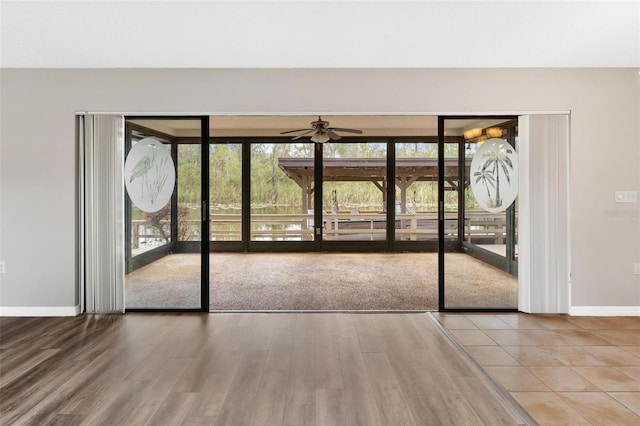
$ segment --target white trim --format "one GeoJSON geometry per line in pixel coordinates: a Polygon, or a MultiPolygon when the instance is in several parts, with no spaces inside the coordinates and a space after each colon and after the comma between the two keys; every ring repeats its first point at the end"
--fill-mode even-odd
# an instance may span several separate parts
{"type": "Polygon", "coordinates": [[[510,116],[519,115],[567,115],[571,114],[571,110],[529,111],[449,111],[447,112],[437,111],[327,111],[312,110],[314,111],[252,111],[254,112],[240,111],[178,112],[166,111],[162,112],[134,111],[125,112],[121,111],[75,111],[75,115],[94,115],[98,114],[111,115],[136,116],[155,116],[159,117],[170,116],[178,117],[183,116],[193,117],[198,116],[299,116],[315,116],[320,115],[329,117],[334,116],[443,116],[457,116],[461,115],[476,116],[497,115],[501,116],[506,115],[510,116]]]}
{"type": "Polygon", "coordinates": [[[573,225],[572,218],[571,189],[572,149],[572,136],[571,132],[572,126],[572,117],[569,113],[567,119],[568,120],[567,137],[568,138],[565,155],[566,155],[567,179],[565,183],[565,190],[567,195],[566,206],[567,209],[566,220],[567,243],[566,248],[566,261],[567,283],[565,299],[566,297],[566,311],[569,312],[572,306],[573,285],[572,278],[572,240],[573,242],[572,233],[573,225]]]}
{"type": "Polygon", "coordinates": [[[518,131],[519,143],[518,149],[519,163],[519,189],[518,196],[519,200],[518,237],[518,249],[519,253],[518,264],[518,310],[527,313],[531,313],[531,286],[530,275],[531,271],[530,254],[531,225],[530,214],[531,207],[530,196],[530,148],[530,115],[524,115],[518,117],[518,123],[519,127],[518,131]]]}
{"type": "Polygon", "coordinates": [[[569,315],[574,316],[640,316],[640,306],[572,306],[569,310],[569,315]]]}
{"type": "Polygon", "coordinates": [[[0,307],[0,317],[60,317],[77,316],[80,312],[80,305],[76,305],[75,307],[45,307],[39,306],[17,307],[0,307]]]}
{"type": "Polygon", "coordinates": [[[80,303],[79,308],[81,313],[85,311],[85,289],[84,282],[85,273],[84,254],[86,249],[85,244],[86,235],[85,234],[85,191],[85,165],[84,161],[85,155],[85,144],[81,142],[85,133],[85,116],[77,116],[78,130],[76,142],[78,147],[77,168],[77,176],[76,181],[78,182],[77,205],[77,240],[78,248],[76,254],[77,256],[78,278],[76,282],[78,289],[80,303]]]}

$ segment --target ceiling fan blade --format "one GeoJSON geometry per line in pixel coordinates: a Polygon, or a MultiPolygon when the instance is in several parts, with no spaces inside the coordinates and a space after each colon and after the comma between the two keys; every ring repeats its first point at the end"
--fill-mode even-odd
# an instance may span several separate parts
{"type": "Polygon", "coordinates": [[[352,133],[358,134],[362,134],[364,132],[361,130],[356,129],[340,128],[330,128],[331,130],[336,131],[352,133]]]}
{"type": "Polygon", "coordinates": [[[298,132],[305,131],[313,131],[313,129],[311,129],[305,128],[307,129],[302,129],[292,130],[288,131],[280,132],[280,134],[286,134],[298,132]]]}
{"type": "Polygon", "coordinates": [[[341,136],[336,133],[331,129],[329,129],[331,128],[327,129],[327,133],[331,140],[338,140],[342,138],[341,136]]]}
{"type": "Polygon", "coordinates": [[[292,140],[296,140],[309,134],[310,133],[314,132],[314,130],[312,129],[309,130],[305,129],[302,130],[306,130],[308,131],[306,131],[303,133],[292,138],[292,140]]]}

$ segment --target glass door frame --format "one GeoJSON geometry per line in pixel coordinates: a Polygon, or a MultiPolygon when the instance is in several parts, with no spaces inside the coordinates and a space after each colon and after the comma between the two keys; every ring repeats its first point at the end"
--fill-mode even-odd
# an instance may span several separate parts
{"type": "MultiPolygon", "coordinates": [[[[307,241],[257,241],[251,239],[251,207],[252,197],[251,193],[252,181],[251,169],[252,146],[258,144],[287,144],[291,142],[290,137],[241,137],[236,139],[242,144],[242,251],[247,252],[310,252],[319,251],[317,224],[321,222],[322,212],[317,209],[322,206],[322,198],[316,196],[322,189],[322,185],[318,185],[318,144],[314,144],[314,201],[313,205],[314,213],[314,239],[307,241]]],[[[223,138],[232,141],[237,138],[223,138]]]]}
{"type": "MultiPolygon", "coordinates": [[[[210,306],[209,274],[210,270],[209,261],[209,228],[209,158],[210,120],[209,115],[194,116],[176,115],[125,115],[124,119],[125,123],[125,159],[131,147],[132,130],[137,126],[127,121],[132,120],[152,120],[156,121],[169,120],[199,120],[200,128],[201,161],[201,209],[200,228],[201,240],[198,248],[193,242],[178,241],[176,237],[178,233],[178,197],[177,190],[179,177],[178,172],[178,137],[163,134],[156,130],[150,131],[158,136],[171,138],[171,156],[173,160],[176,174],[176,180],[174,192],[171,198],[171,243],[165,248],[147,259],[147,264],[173,251],[178,252],[185,251],[189,252],[193,250],[200,253],[200,308],[125,308],[125,312],[209,312],[210,306]]],[[[125,196],[125,256],[128,273],[131,265],[131,234],[130,230],[131,216],[131,200],[125,196]]]]}
{"type": "MultiPolygon", "coordinates": [[[[437,241],[395,241],[395,206],[387,208],[385,240],[377,241],[328,241],[323,239],[323,186],[324,144],[314,143],[314,197],[313,201],[314,217],[314,239],[310,241],[251,241],[251,144],[269,143],[290,144],[290,137],[209,137],[209,144],[233,143],[242,144],[242,236],[240,242],[221,242],[210,245],[211,251],[220,252],[319,252],[324,251],[347,252],[435,252],[438,248],[437,241]]],[[[396,144],[405,142],[438,143],[438,136],[372,137],[351,137],[345,136],[337,143],[351,143],[382,142],[386,144],[387,155],[385,157],[387,173],[386,182],[395,182],[386,186],[386,199],[395,202],[396,192],[396,144]]]]}
{"type": "MultiPolygon", "coordinates": [[[[315,183],[319,196],[314,197],[316,214],[314,221],[316,225],[315,238],[317,245],[317,251],[342,252],[379,252],[392,251],[391,245],[395,236],[395,210],[387,206],[385,220],[386,231],[384,240],[377,241],[361,240],[339,241],[324,240],[323,235],[323,229],[324,219],[323,214],[324,202],[323,198],[324,170],[324,144],[316,143],[316,168],[315,183]]],[[[394,186],[387,183],[395,181],[395,149],[395,141],[390,137],[354,137],[344,136],[339,140],[331,143],[345,144],[352,143],[385,143],[386,147],[385,163],[386,167],[386,178],[387,182],[385,196],[388,204],[395,196],[394,186]]]]}
{"type": "MultiPolygon", "coordinates": [[[[384,241],[327,241],[320,239],[320,251],[352,252],[417,252],[434,253],[439,250],[438,241],[402,241],[396,239],[396,212],[395,203],[396,197],[397,145],[403,143],[413,143],[438,144],[438,153],[442,152],[439,136],[435,136],[401,136],[392,137],[388,136],[372,137],[344,137],[339,141],[345,143],[370,142],[385,142],[387,147],[386,163],[387,175],[386,199],[387,203],[386,228],[386,237],[384,241]]],[[[443,166],[438,162],[438,176],[435,183],[439,187],[438,181],[444,177],[439,173],[443,166]]],[[[316,178],[316,184],[320,184],[320,192],[323,179],[316,178]]],[[[447,143],[455,142],[451,138],[447,137],[443,139],[447,143]]],[[[321,200],[316,210],[321,210],[323,200],[321,200]]],[[[320,168],[322,165],[323,155],[321,151],[320,156],[320,168]]],[[[437,239],[441,240],[443,235],[438,232],[437,239]]],[[[318,144],[320,148],[322,151],[322,145],[318,144]]],[[[320,172],[320,178],[324,177],[320,172]]],[[[316,221],[321,220],[317,216],[316,221]]]]}
{"type": "MultiPolygon", "coordinates": [[[[386,251],[390,252],[411,251],[422,251],[430,245],[423,242],[395,241],[396,153],[396,144],[408,140],[433,141],[433,136],[412,137],[343,137],[342,142],[387,141],[387,181],[394,184],[387,184],[387,200],[392,200],[394,206],[387,209],[387,229],[385,241],[322,241],[323,207],[322,193],[323,185],[323,144],[314,144],[314,240],[307,242],[259,242],[250,240],[250,218],[251,200],[250,196],[251,176],[251,143],[267,143],[271,140],[278,143],[287,143],[289,138],[265,138],[253,137],[224,138],[224,140],[242,143],[242,242],[222,251],[248,251],[252,252],[273,251],[293,252],[298,251],[330,251],[345,252],[386,251]]],[[[462,119],[517,119],[517,115],[438,115],[438,132],[437,136],[438,150],[438,239],[437,243],[438,259],[438,310],[445,312],[514,312],[518,309],[492,308],[446,308],[445,303],[445,249],[462,250],[464,235],[464,191],[458,191],[458,235],[455,241],[445,241],[445,213],[444,209],[445,183],[445,144],[453,142],[444,135],[445,120],[462,119]]],[[[141,119],[154,120],[199,120],[201,128],[200,136],[201,152],[201,201],[202,205],[200,253],[201,257],[201,304],[200,308],[174,309],[127,309],[127,311],[188,311],[209,312],[210,303],[209,276],[210,272],[209,257],[213,248],[210,239],[210,217],[209,213],[210,199],[209,187],[210,181],[210,144],[215,144],[217,139],[210,136],[210,115],[186,116],[172,116],[126,115],[125,120],[141,119]]],[[[465,182],[465,159],[464,142],[459,142],[458,156],[459,182],[465,182]]],[[[172,156],[175,160],[177,156],[177,142],[172,147],[172,156]]],[[[173,193],[172,207],[177,205],[177,194],[173,193]]],[[[177,214],[177,209],[172,209],[172,225],[177,214]]],[[[172,240],[171,245],[176,244],[177,249],[180,243],[172,240]]],[[[130,136],[130,126],[124,135],[130,136]]],[[[125,149],[129,148],[128,142],[125,149]]]]}
{"type": "MultiPolygon", "coordinates": [[[[497,308],[483,307],[479,308],[467,307],[447,308],[445,301],[446,284],[445,279],[445,251],[450,250],[462,252],[466,249],[464,245],[464,229],[465,203],[464,187],[466,179],[466,163],[464,141],[460,142],[458,149],[458,167],[459,173],[458,180],[459,184],[458,199],[458,232],[456,241],[445,241],[445,144],[447,143],[445,135],[445,120],[483,119],[514,120],[518,119],[517,115],[438,115],[438,235],[438,311],[443,312],[517,312],[518,308],[497,308]]],[[[514,226],[515,220],[510,213],[509,220],[511,227],[511,232],[506,235],[507,244],[513,244],[513,234],[517,231],[514,226]]],[[[508,266],[509,270],[516,269],[511,262],[508,266]]],[[[509,247],[506,253],[510,253],[509,247]]]]}

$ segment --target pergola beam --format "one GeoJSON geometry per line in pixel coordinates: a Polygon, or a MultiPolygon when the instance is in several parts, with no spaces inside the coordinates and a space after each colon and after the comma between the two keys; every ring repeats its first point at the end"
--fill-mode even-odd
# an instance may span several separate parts
{"type": "MultiPolygon", "coordinates": [[[[326,158],[322,160],[324,165],[323,178],[325,182],[371,182],[383,193],[383,202],[386,207],[387,198],[387,169],[386,158],[326,158]]],[[[396,183],[400,189],[401,207],[401,212],[406,214],[407,198],[407,189],[414,183],[420,181],[437,182],[438,176],[438,158],[397,158],[396,163],[396,183]]],[[[297,183],[302,189],[304,214],[311,204],[312,187],[314,176],[314,158],[278,158],[278,164],[285,174],[297,183]]],[[[458,158],[445,158],[445,167],[447,171],[446,182],[450,185],[446,190],[457,190],[459,171],[458,158]]],[[[466,159],[466,174],[468,178],[471,159],[466,159]]]]}

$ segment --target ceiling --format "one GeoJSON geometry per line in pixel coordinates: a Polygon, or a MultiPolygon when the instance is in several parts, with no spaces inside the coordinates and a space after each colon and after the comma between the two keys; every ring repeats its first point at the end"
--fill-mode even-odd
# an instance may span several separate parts
{"type": "Polygon", "coordinates": [[[638,2],[602,0],[586,1],[549,0],[545,1],[508,0],[392,1],[279,0],[263,1],[146,1],[2,0],[0,4],[2,15],[0,42],[2,46],[2,68],[101,68],[266,69],[455,68],[640,67],[640,19],[638,2]]]}
{"type": "MultiPolygon", "coordinates": [[[[363,136],[437,136],[438,117],[429,115],[323,115],[322,119],[330,122],[331,127],[351,128],[363,130],[363,136]]],[[[318,116],[302,115],[247,115],[243,116],[210,116],[210,133],[212,137],[253,136],[280,136],[280,132],[291,130],[308,128],[312,121],[317,120],[318,116]]],[[[129,121],[173,136],[184,137],[196,137],[200,135],[200,122],[196,119],[134,119],[129,121]]],[[[445,126],[445,135],[450,136],[462,135],[465,130],[477,127],[486,128],[505,120],[492,120],[481,118],[462,119],[447,120],[445,126]]]]}

